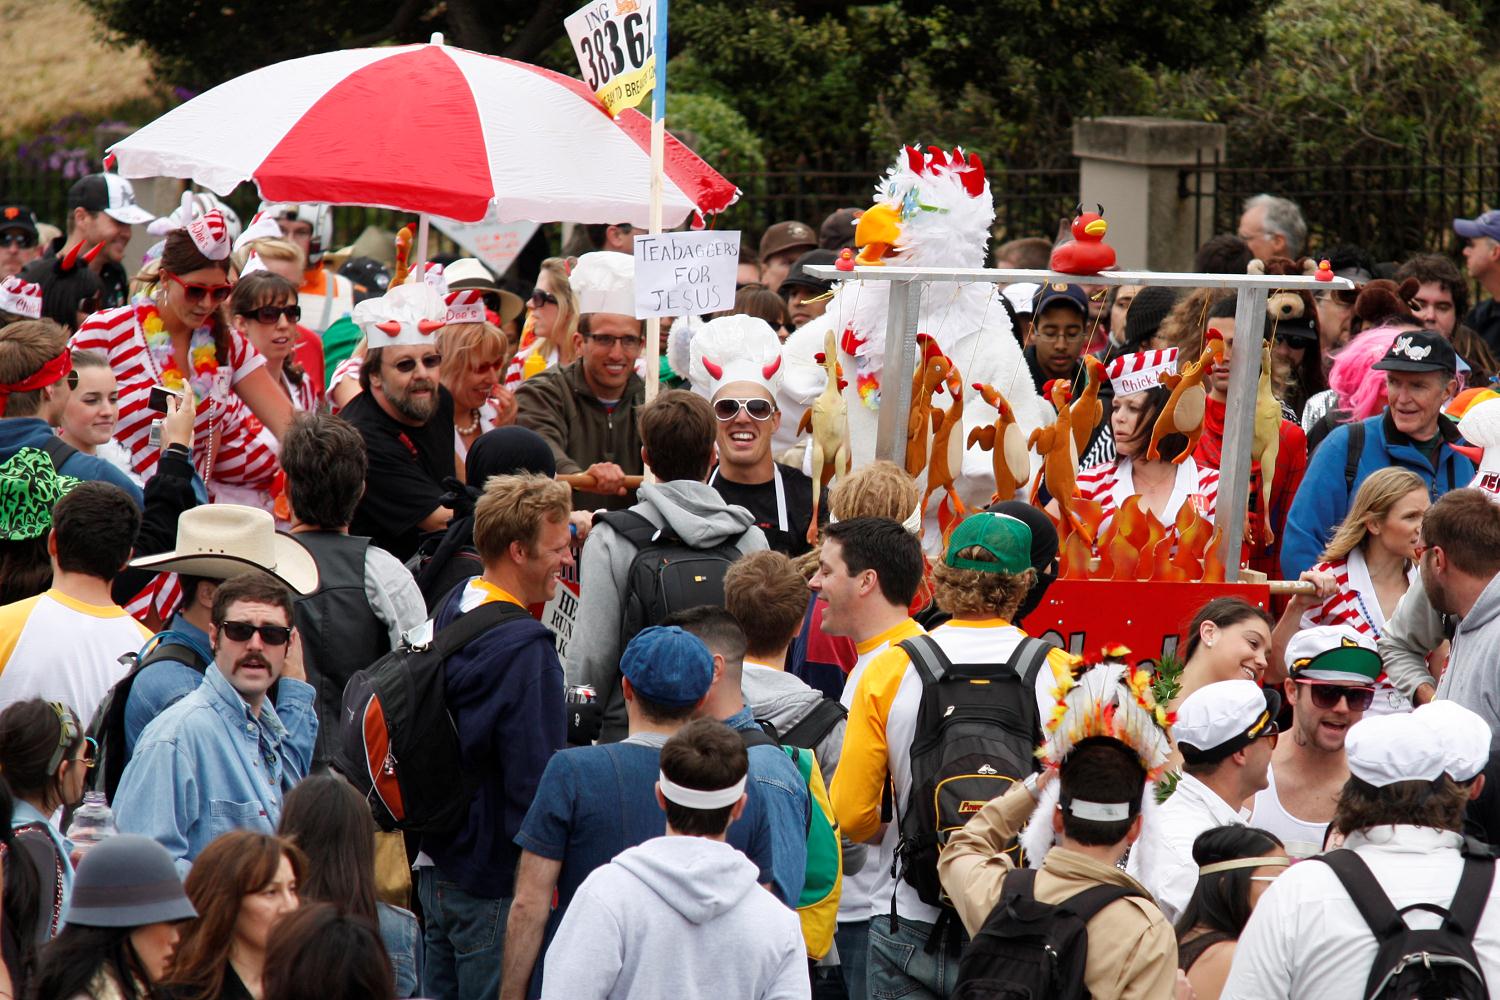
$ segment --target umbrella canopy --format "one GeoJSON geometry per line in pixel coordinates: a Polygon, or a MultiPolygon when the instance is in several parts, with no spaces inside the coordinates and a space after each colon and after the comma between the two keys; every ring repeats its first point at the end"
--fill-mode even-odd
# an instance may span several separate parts
{"type": "MultiPolygon", "coordinates": [[[[531,65],[436,43],[330,52],[281,62],[233,79],[181,105],[110,148],[124,177],[184,177],[222,195],[250,179],[268,201],[371,205],[471,222],[478,220],[648,224],[650,121],[632,108],[613,120],[581,81],[531,65]]],[[[662,215],[667,226],[679,224],[690,212],[720,212],[737,198],[739,190],[671,135],[667,136],[662,215]]]]}

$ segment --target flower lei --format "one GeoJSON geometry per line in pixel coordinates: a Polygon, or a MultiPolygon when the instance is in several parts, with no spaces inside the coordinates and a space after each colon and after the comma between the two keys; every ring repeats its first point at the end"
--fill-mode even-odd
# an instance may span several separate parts
{"type": "MultiPolygon", "coordinates": [[[[162,384],[169,389],[180,392],[185,380],[184,375],[177,365],[170,333],[166,330],[156,305],[148,302],[141,322],[148,348],[161,374],[162,384]]],[[[190,364],[194,372],[189,380],[197,400],[202,401],[210,396],[218,369],[215,344],[211,327],[206,325],[192,331],[189,347],[190,364]]]]}

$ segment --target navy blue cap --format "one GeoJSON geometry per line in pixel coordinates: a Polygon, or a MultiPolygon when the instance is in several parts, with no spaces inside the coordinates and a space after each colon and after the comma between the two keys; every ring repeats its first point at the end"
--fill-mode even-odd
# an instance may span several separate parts
{"type": "Polygon", "coordinates": [[[700,639],[676,626],[652,626],[644,629],[631,639],[620,659],[620,672],[644,698],[664,706],[681,706],[695,704],[708,692],[713,680],[713,655],[700,639]]]}
{"type": "Polygon", "coordinates": [[[1474,219],[1467,219],[1455,218],[1452,223],[1454,231],[1461,237],[1468,239],[1483,237],[1500,241],[1500,210],[1491,210],[1483,213],[1474,219]]]}
{"type": "Polygon", "coordinates": [[[1051,305],[1058,303],[1065,303],[1078,310],[1080,314],[1087,317],[1089,309],[1088,297],[1080,285],[1070,283],[1048,282],[1041,287],[1034,301],[1033,316],[1038,316],[1051,305]]]}

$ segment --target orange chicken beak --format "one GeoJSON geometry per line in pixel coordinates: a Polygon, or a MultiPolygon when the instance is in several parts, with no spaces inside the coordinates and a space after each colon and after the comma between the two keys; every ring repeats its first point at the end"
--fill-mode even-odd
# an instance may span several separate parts
{"type": "Polygon", "coordinates": [[[867,266],[877,266],[884,263],[882,258],[891,251],[901,235],[899,209],[889,204],[881,203],[873,206],[864,212],[857,222],[854,243],[861,249],[855,263],[867,266]]]}

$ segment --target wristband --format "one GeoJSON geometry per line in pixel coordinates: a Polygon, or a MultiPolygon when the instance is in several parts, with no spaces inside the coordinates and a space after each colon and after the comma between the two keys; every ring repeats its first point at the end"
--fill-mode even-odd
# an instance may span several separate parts
{"type": "Polygon", "coordinates": [[[1022,781],[1023,786],[1031,797],[1034,802],[1039,802],[1039,798],[1037,788],[1041,775],[1039,772],[1033,772],[1022,781]]]}

